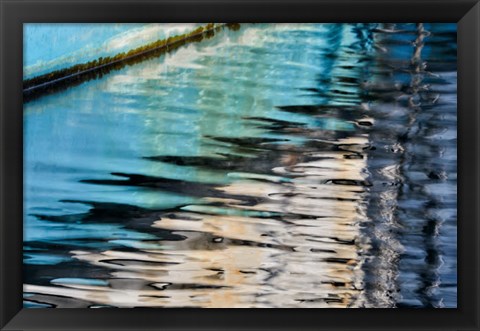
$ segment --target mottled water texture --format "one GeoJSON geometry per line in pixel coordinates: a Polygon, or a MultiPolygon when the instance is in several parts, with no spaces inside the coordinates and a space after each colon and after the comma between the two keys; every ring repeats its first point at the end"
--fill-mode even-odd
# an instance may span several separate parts
{"type": "Polygon", "coordinates": [[[457,231],[456,24],[242,24],[238,31],[222,29],[214,37],[180,47],[173,52],[125,66],[63,90],[28,101],[24,106],[24,307],[296,307],[457,307],[457,231]]]}

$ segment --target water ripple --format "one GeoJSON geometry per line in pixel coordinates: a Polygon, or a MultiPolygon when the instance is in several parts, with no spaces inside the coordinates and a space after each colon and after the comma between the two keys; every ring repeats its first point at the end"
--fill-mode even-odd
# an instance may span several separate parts
{"type": "Polygon", "coordinates": [[[25,103],[25,181],[24,298],[27,307],[456,307],[456,89],[455,26],[446,24],[245,24],[237,31],[224,30],[209,40],[183,47],[175,52],[114,71],[101,78],[25,103]]]}

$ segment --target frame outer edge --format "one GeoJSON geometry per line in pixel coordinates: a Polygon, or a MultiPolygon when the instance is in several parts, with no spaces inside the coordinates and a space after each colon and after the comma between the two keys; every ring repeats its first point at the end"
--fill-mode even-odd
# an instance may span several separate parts
{"type": "MultiPolygon", "coordinates": [[[[18,256],[22,257],[22,251],[15,252],[16,245],[10,245],[16,241],[15,233],[11,234],[12,225],[19,226],[11,218],[14,207],[9,208],[16,199],[15,190],[9,192],[15,180],[15,157],[11,160],[12,153],[15,149],[15,137],[11,136],[15,129],[14,125],[7,125],[10,121],[15,112],[8,113],[7,110],[12,108],[12,103],[16,96],[9,95],[8,91],[12,82],[10,74],[16,69],[11,66],[7,67],[7,63],[14,57],[14,52],[10,51],[12,44],[12,38],[9,38],[9,27],[16,18],[14,10],[16,4],[10,0],[0,0],[0,123],[0,330],[8,329],[8,324],[13,321],[22,309],[11,296],[12,291],[15,287],[16,281],[21,280],[21,275],[15,272],[22,269],[12,264],[18,256]]],[[[22,190],[23,184],[15,189],[22,190]]],[[[21,137],[21,132],[16,135],[21,137]]]]}
{"type": "MultiPolygon", "coordinates": [[[[5,117],[6,106],[6,102],[4,98],[6,78],[4,74],[6,58],[6,37],[7,33],[6,24],[6,5],[13,1],[0,0],[0,35],[1,39],[0,48],[0,133],[0,229],[0,240],[3,241],[8,236],[5,232],[5,193],[4,181],[7,176],[5,154],[3,148],[6,144],[7,140],[5,117]]],[[[479,224],[480,192],[480,177],[479,173],[480,159],[480,151],[473,151],[475,156],[473,157],[477,171],[474,178],[476,187],[473,198],[476,199],[475,208],[475,214],[477,219],[473,220],[475,224],[476,241],[474,246],[475,250],[474,255],[477,266],[474,270],[476,282],[472,286],[472,290],[477,296],[474,301],[474,312],[479,308],[479,293],[480,287],[479,280],[480,272],[478,268],[480,247],[479,232],[480,228],[479,224]]],[[[4,294],[8,286],[6,274],[6,261],[7,252],[4,245],[0,244],[0,291],[2,294],[0,300],[0,330],[9,329],[7,323],[12,320],[15,314],[11,314],[6,307],[8,303],[4,294]]],[[[475,47],[471,50],[475,57],[475,67],[471,69],[474,76],[475,86],[471,89],[478,92],[473,96],[475,116],[474,115],[475,123],[477,129],[474,134],[475,142],[476,147],[480,146],[480,99],[479,95],[480,91],[480,43],[476,42],[475,47]]],[[[478,38],[480,37],[480,2],[477,0],[469,12],[475,19],[475,31],[471,32],[478,38]]],[[[480,322],[480,317],[478,313],[473,316],[468,316],[474,318],[474,329],[469,330],[479,330],[480,322]]],[[[67,4],[72,1],[66,1],[67,4]]]]}
{"type": "MultiPolygon", "coordinates": [[[[460,171],[459,178],[458,184],[470,181],[474,182],[473,196],[466,197],[472,200],[469,204],[473,205],[473,213],[474,219],[463,219],[467,222],[472,222],[469,227],[474,233],[474,247],[466,247],[457,239],[457,245],[458,249],[462,248],[462,253],[458,252],[457,259],[463,256],[463,260],[457,260],[458,280],[458,288],[463,288],[459,295],[467,291],[471,292],[475,296],[468,301],[457,296],[458,302],[463,304],[468,303],[468,307],[463,307],[463,311],[467,310],[469,312],[463,316],[469,322],[469,327],[457,328],[456,330],[480,331],[480,314],[478,313],[480,305],[480,202],[480,1],[477,0],[475,5],[467,12],[457,24],[466,24],[471,31],[469,37],[463,36],[467,41],[474,43],[470,47],[462,47],[462,55],[458,59],[469,59],[471,67],[467,68],[459,64],[459,71],[462,70],[462,77],[471,83],[471,86],[464,86],[465,81],[458,81],[457,86],[462,85],[461,91],[463,99],[459,99],[463,107],[468,109],[462,113],[464,117],[470,118],[474,123],[465,123],[465,119],[461,122],[467,130],[473,129],[471,133],[458,131],[458,135],[466,136],[474,140],[475,151],[461,151],[464,162],[471,161],[472,165],[463,165],[457,169],[460,171]],[[462,276],[461,272],[473,273],[471,284],[462,284],[465,275],[462,276]],[[469,259],[469,263],[475,263],[467,266],[466,255],[469,259]],[[468,173],[461,174],[463,168],[468,173]],[[464,178],[472,175],[474,178],[464,178]],[[468,112],[473,112],[469,117],[468,112]]],[[[458,233],[465,234],[465,230],[458,229],[458,233]]],[[[466,45],[465,40],[458,45],[466,45]]]]}
{"type": "MultiPolygon", "coordinates": [[[[475,276],[476,281],[474,285],[476,294],[475,303],[475,311],[477,312],[475,315],[475,328],[480,331],[480,315],[479,311],[480,305],[479,306],[480,296],[480,223],[480,150],[476,150],[477,159],[476,160],[477,173],[476,190],[476,194],[475,198],[477,202],[476,206],[477,206],[476,214],[477,218],[475,221],[476,227],[476,260],[477,267],[475,269],[475,276]]],[[[474,89],[478,92],[475,95],[476,124],[477,128],[476,133],[476,139],[477,147],[480,147],[480,1],[477,1],[477,3],[473,9],[475,16],[475,23],[476,27],[475,31],[477,43],[474,57],[476,58],[475,79],[475,85],[474,89]]]]}
{"type": "Polygon", "coordinates": [[[476,210],[475,211],[476,219],[471,221],[475,223],[476,242],[474,256],[476,264],[476,268],[474,268],[475,279],[476,281],[472,284],[473,288],[473,291],[476,295],[474,299],[474,306],[473,311],[475,312],[473,317],[474,321],[474,330],[480,330],[480,315],[479,311],[480,289],[480,220],[480,145],[480,1],[477,1],[476,5],[469,11],[474,18],[474,30],[472,33],[476,42],[472,48],[473,58],[475,59],[474,63],[474,67],[472,71],[474,76],[474,85],[472,89],[475,92],[472,98],[474,98],[474,104],[471,110],[475,112],[475,125],[476,123],[475,139],[477,150],[472,152],[477,156],[475,158],[476,176],[475,180],[476,186],[474,198],[476,202],[476,210]]]}
{"type": "MultiPolygon", "coordinates": [[[[0,240],[3,241],[5,235],[4,226],[4,180],[4,157],[3,148],[5,139],[4,121],[3,116],[5,108],[5,102],[3,97],[4,91],[4,74],[0,75],[0,184],[0,240]]],[[[3,328],[7,322],[6,305],[6,298],[4,294],[6,286],[5,276],[6,270],[4,245],[0,245],[0,293],[2,293],[0,300],[0,328],[3,328]]],[[[4,1],[0,0],[0,73],[5,73],[4,72],[4,49],[5,35],[4,5],[4,1]]]]}

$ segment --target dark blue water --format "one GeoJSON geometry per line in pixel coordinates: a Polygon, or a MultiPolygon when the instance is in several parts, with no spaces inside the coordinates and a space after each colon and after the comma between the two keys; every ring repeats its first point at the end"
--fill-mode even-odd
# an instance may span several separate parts
{"type": "Polygon", "coordinates": [[[24,106],[24,166],[25,186],[24,259],[25,307],[457,307],[456,116],[456,24],[246,24],[236,31],[225,29],[206,41],[190,44],[165,55],[113,71],[100,78],[29,101],[24,106]]]}

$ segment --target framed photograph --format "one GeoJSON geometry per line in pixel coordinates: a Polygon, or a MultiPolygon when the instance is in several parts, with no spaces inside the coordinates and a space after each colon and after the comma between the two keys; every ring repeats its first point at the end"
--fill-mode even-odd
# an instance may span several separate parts
{"type": "Polygon", "coordinates": [[[480,6],[477,0],[295,1],[121,1],[1,1],[1,127],[0,328],[9,330],[479,330],[479,294],[480,6]]]}

